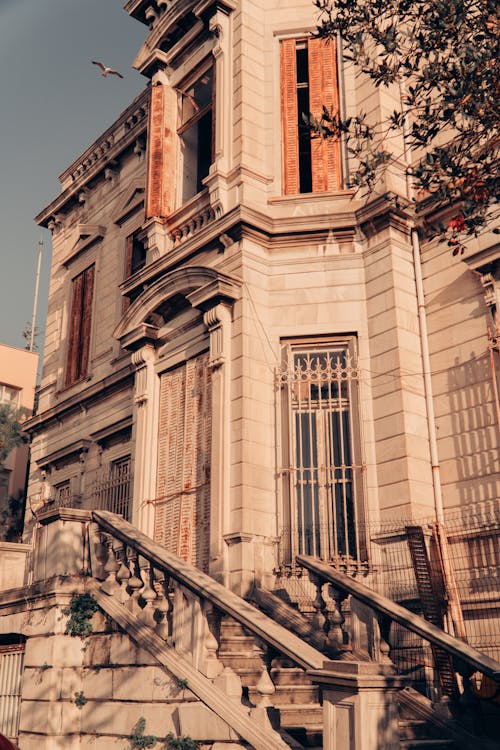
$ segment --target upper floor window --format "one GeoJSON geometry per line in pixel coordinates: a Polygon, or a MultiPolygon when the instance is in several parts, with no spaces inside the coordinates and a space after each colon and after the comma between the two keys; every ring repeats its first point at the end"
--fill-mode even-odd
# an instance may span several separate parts
{"type": "Polygon", "coordinates": [[[19,407],[20,389],[4,384],[0,384],[0,403],[8,404],[15,408],[19,407]]]}
{"type": "Polygon", "coordinates": [[[311,114],[320,118],[323,106],[337,113],[339,105],[336,46],[333,42],[319,39],[282,40],[280,47],[281,67],[281,97],[283,136],[284,182],[284,194],[290,194],[333,191],[341,189],[340,145],[337,139],[324,139],[319,136],[312,136],[304,120],[311,114]]]}
{"type": "MultiPolygon", "coordinates": [[[[126,237],[125,265],[124,272],[124,279],[127,279],[142,269],[146,264],[146,260],[147,250],[143,239],[138,231],[126,237]]],[[[138,297],[143,288],[139,286],[131,292],[128,295],[123,301],[123,312],[127,309],[134,300],[138,297]]]]}
{"type": "Polygon", "coordinates": [[[66,371],[65,386],[69,386],[86,376],[88,368],[90,344],[93,292],[94,288],[95,266],[91,265],[72,280],[72,294],[66,371]]]}
{"type": "Polygon", "coordinates": [[[209,169],[214,157],[213,134],[213,99],[214,95],[213,74],[213,67],[209,66],[201,73],[197,72],[196,77],[179,89],[180,97],[180,121],[178,131],[181,147],[181,169],[182,181],[181,188],[182,202],[185,202],[203,189],[203,179],[209,175],[209,169]]]}

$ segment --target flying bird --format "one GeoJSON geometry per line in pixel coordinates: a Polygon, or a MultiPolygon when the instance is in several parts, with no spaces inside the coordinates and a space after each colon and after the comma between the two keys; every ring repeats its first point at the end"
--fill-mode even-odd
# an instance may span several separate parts
{"type": "Polygon", "coordinates": [[[121,78],[124,78],[124,76],[116,70],[113,69],[104,65],[102,62],[98,61],[92,61],[92,64],[94,64],[98,66],[102,71],[102,76],[106,77],[111,74],[111,75],[115,75],[121,78]]]}

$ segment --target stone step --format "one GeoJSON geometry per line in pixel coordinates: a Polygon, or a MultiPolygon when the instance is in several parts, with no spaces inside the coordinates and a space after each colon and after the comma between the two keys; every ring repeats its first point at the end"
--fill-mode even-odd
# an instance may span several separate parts
{"type": "Polygon", "coordinates": [[[421,738],[419,739],[409,739],[400,741],[401,750],[453,750],[456,746],[453,740],[440,738],[429,739],[421,738]]]}
{"type": "Polygon", "coordinates": [[[399,732],[401,740],[438,738],[438,729],[429,722],[424,720],[412,718],[399,718],[399,732]]]}
{"type": "Polygon", "coordinates": [[[283,686],[277,685],[275,693],[271,696],[271,700],[274,705],[293,705],[318,704],[319,692],[317,686],[307,685],[300,686],[288,685],[283,686]]]}
{"type": "Polygon", "coordinates": [[[303,704],[290,704],[274,705],[280,712],[281,725],[287,729],[291,727],[302,728],[319,732],[322,732],[323,720],[323,708],[317,703],[313,704],[309,703],[303,704]]]}
{"type": "Polygon", "coordinates": [[[273,667],[270,671],[270,675],[273,682],[276,686],[281,685],[311,685],[311,680],[305,672],[305,671],[298,667],[285,668],[281,667],[273,667]]]}

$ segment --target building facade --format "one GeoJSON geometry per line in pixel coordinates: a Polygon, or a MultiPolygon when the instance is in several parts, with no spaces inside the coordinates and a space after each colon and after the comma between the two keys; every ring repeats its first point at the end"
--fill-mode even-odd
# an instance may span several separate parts
{"type": "Polygon", "coordinates": [[[485,570],[498,570],[498,241],[487,232],[471,244],[463,260],[451,260],[448,249],[427,237],[425,222],[417,229],[403,203],[409,198],[403,172],[395,164],[369,199],[361,199],[349,185],[353,167],[342,142],[311,138],[303,126],[302,112],[319,112],[323,103],[348,115],[362,109],[374,116],[395,106],[396,97],[355,75],[338,45],[314,39],[315,12],[309,0],[289,2],[250,0],[162,1],[128,0],[124,9],[145,27],[146,39],[133,65],[149,80],[145,90],[101,137],[61,175],[61,193],[36,218],[53,232],[53,255],[43,372],[37,415],[30,420],[32,466],[24,541],[47,544],[47,515],[65,507],[81,513],[104,509],[122,516],[150,539],[239,596],[280,590],[306,614],[314,611],[314,586],[302,584],[295,559],[302,554],[359,575],[398,601],[422,599],[437,551],[455,549],[459,567],[437,566],[448,595],[453,590],[452,631],[493,657],[498,656],[498,588],[477,586],[485,570]],[[416,567],[419,549],[426,556],[427,574],[416,567]],[[412,572],[394,583],[393,569],[412,572]]]}
{"type": "MultiPolygon", "coordinates": [[[[5,345],[0,345],[0,403],[11,407],[25,418],[31,416],[33,410],[38,362],[38,354],[5,345]]],[[[28,462],[28,445],[21,445],[12,450],[0,468],[0,499],[1,509],[5,511],[5,504],[9,498],[25,492],[26,485],[28,462]]]]}

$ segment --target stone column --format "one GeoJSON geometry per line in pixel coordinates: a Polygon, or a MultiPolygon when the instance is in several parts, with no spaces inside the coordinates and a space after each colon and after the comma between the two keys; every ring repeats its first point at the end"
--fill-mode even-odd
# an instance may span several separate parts
{"type": "Polygon", "coordinates": [[[231,357],[231,306],[221,302],[204,312],[204,322],[209,332],[210,340],[209,366],[212,371],[212,423],[210,504],[210,574],[220,581],[226,583],[227,566],[223,536],[228,527],[230,488],[230,399],[231,357]]]}
{"type": "Polygon", "coordinates": [[[156,354],[153,346],[148,344],[132,354],[132,362],[136,369],[134,398],[135,422],[134,429],[135,451],[133,495],[133,508],[132,523],[147,535],[153,537],[154,527],[154,507],[156,474],[157,418],[157,400],[156,395],[158,387],[157,378],[154,369],[156,354]]]}
{"type": "Polygon", "coordinates": [[[396,694],[406,683],[405,678],[394,675],[394,668],[390,665],[382,665],[375,662],[353,662],[326,661],[322,670],[307,672],[323,689],[323,700],[324,750],[399,750],[398,709],[396,694]]]}

